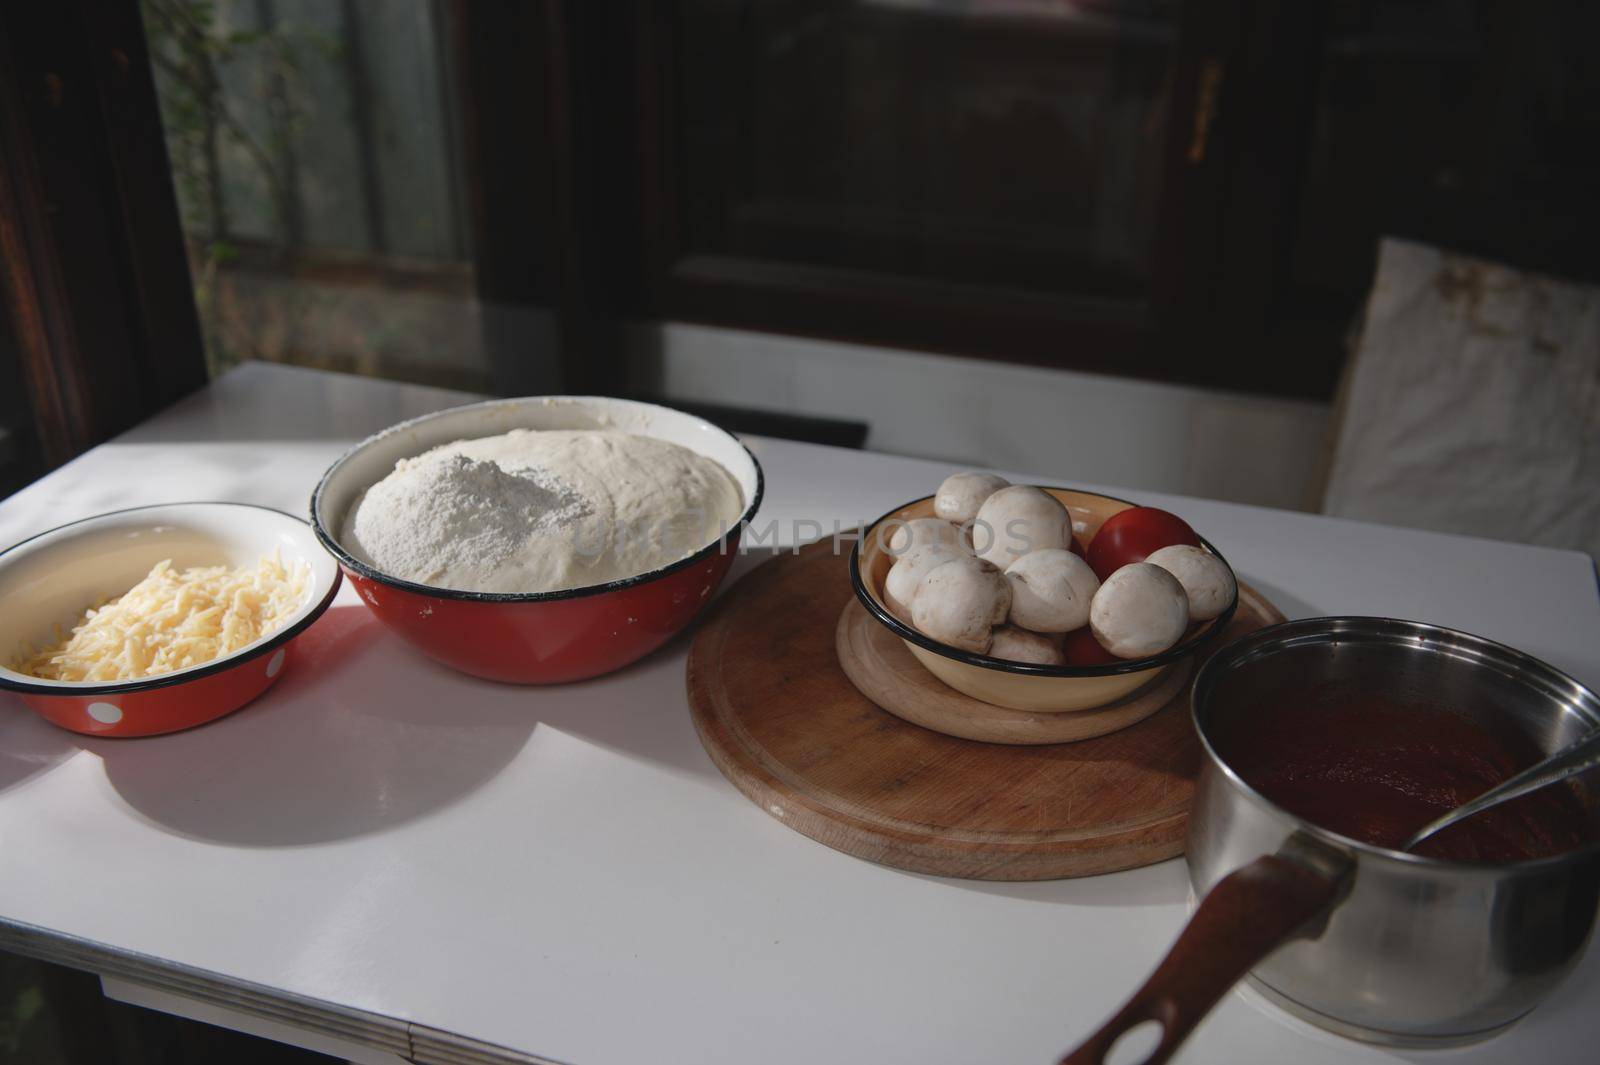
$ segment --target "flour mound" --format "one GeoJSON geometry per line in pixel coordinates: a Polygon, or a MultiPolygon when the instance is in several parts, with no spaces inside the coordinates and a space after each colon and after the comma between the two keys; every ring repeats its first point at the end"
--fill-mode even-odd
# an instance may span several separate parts
{"type": "Polygon", "coordinates": [[[653,571],[711,544],[737,523],[744,505],[741,487],[717,461],[669,441],[610,430],[516,430],[501,435],[451,442],[402,461],[353,505],[343,524],[341,542],[357,558],[390,575],[432,587],[496,593],[538,593],[599,585],[653,571]]]}
{"type": "Polygon", "coordinates": [[[532,537],[558,535],[591,511],[586,500],[555,476],[534,466],[509,473],[495,462],[451,454],[400,461],[396,469],[406,475],[387,478],[372,487],[355,510],[350,529],[368,556],[383,560],[384,569],[420,583],[432,583],[451,571],[491,568],[507,560],[532,537]]]}

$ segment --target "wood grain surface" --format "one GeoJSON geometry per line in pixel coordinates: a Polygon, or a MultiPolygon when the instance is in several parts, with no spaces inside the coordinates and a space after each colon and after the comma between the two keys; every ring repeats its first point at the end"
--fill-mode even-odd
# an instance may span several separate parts
{"type": "MultiPolygon", "coordinates": [[[[743,794],[788,826],[844,853],[911,871],[975,879],[1034,880],[1090,875],[1149,864],[1180,854],[1199,755],[1184,688],[1165,708],[1135,725],[1079,742],[1024,747],[977,742],[930,731],[886,712],[854,688],[834,652],[838,618],[852,596],[845,557],[826,540],[760,565],[720,599],[696,635],[687,666],[688,697],[696,729],[714,763],[743,794]]],[[[1270,620],[1243,610],[1222,643],[1270,620]]]]}

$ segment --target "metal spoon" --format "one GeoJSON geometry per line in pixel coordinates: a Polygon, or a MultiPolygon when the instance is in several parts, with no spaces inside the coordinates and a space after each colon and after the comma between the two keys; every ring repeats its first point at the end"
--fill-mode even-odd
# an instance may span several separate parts
{"type": "Polygon", "coordinates": [[[1542,761],[1510,778],[1479,796],[1430,822],[1412,834],[1398,849],[1408,851],[1435,834],[1469,817],[1552,784],[1562,781],[1600,765],[1600,729],[1551,755],[1542,761]]]}

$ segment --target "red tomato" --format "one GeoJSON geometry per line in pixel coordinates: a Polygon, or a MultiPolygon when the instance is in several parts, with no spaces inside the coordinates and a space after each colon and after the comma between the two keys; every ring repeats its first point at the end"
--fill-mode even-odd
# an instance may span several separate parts
{"type": "Polygon", "coordinates": [[[1085,558],[1091,568],[1102,581],[1122,566],[1141,561],[1158,549],[1177,544],[1200,546],[1200,540],[1191,527],[1179,517],[1163,510],[1147,507],[1133,507],[1113,515],[1104,522],[1090,543],[1085,558]]]}
{"type": "Polygon", "coordinates": [[[1102,647],[1094,636],[1091,627],[1085,626],[1065,636],[1064,651],[1066,664],[1077,666],[1106,664],[1121,661],[1117,657],[1102,647]]]}

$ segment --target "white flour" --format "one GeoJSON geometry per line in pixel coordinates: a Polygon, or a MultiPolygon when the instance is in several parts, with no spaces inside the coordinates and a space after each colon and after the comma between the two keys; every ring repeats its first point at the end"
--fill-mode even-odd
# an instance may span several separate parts
{"type": "Polygon", "coordinates": [[[349,529],[366,553],[385,570],[428,585],[452,570],[491,568],[507,560],[530,536],[558,534],[590,511],[587,501],[549,472],[534,468],[508,473],[494,462],[453,454],[436,461],[404,460],[391,475],[372,487],[361,500],[349,529]]]}
{"type": "Polygon", "coordinates": [[[342,540],[352,553],[385,573],[435,587],[494,592],[540,592],[604,583],[656,569],[712,542],[736,521],[743,507],[740,488],[719,464],[685,448],[653,438],[612,431],[515,431],[504,435],[448,444],[401,462],[358,500],[345,521],[342,540]]]}

